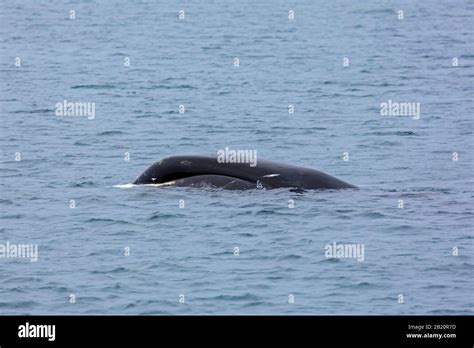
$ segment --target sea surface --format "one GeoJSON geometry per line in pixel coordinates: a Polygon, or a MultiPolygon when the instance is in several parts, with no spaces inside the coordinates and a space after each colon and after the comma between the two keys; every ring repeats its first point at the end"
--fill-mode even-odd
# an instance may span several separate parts
{"type": "Polygon", "coordinates": [[[0,245],[32,244],[38,247],[38,260],[0,256],[0,314],[474,314],[473,230],[473,150],[474,4],[469,1],[137,1],[2,1],[0,7],[0,245]],[[315,168],[358,186],[360,190],[290,192],[286,189],[233,192],[216,189],[136,187],[126,185],[157,159],[176,154],[213,154],[223,148],[256,150],[260,158],[315,168]],[[421,116],[381,116],[381,102],[419,102],[421,116]],[[95,103],[95,117],[57,115],[57,102],[95,103]],[[364,258],[326,258],[326,246],[334,243],[364,246],[364,258]]]}

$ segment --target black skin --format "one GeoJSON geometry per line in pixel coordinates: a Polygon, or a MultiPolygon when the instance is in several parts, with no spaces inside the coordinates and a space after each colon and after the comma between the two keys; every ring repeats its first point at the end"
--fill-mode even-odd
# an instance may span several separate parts
{"type": "Polygon", "coordinates": [[[317,170],[258,159],[256,167],[252,167],[247,163],[218,163],[216,156],[201,156],[184,155],[169,157],[156,162],[148,168],[132,184],[163,184],[175,186],[214,187],[239,190],[262,188],[268,189],[277,188],[316,189],[344,189],[357,187],[317,170]]]}

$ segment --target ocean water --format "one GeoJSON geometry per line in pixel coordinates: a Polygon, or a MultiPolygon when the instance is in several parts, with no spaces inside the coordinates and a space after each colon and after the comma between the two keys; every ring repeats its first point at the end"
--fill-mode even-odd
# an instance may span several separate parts
{"type": "Polygon", "coordinates": [[[473,239],[473,3],[468,1],[202,1],[2,1],[0,7],[0,176],[0,244],[32,244],[38,246],[38,259],[0,257],[0,314],[474,314],[473,239]],[[215,189],[124,187],[154,161],[173,154],[211,154],[226,147],[233,149],[256,149],[260,158],[315,168],[358,186],[360,190],[293,193],[285,189],[232,192],[215,189]],[[381,116],[381,103],[390,101],[420,103],[420,118],[381,116]],[[56,116],[56,102],[95,102],[95,117],[56,116]],[[325,247],[334,243],[364,245],[363,258],[326,258],[325,247]]]}

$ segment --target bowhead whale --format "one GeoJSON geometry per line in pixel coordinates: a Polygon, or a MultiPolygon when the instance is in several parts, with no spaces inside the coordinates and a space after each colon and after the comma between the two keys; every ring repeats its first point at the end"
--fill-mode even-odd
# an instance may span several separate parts
{"type": "Polygon", "coordinates": [[[219,163],[216,156],[179,155],[168,157],[156,162],[146,169],[133,183],[137,185],[144,184],[160,186],[182,186],[205,187],[215,187],[232,190],[285,188],[302,189],[334,189],[357,188],[357,187],[322,172],[316,170],[259,159],[257,165],[253,167],[246,163],[219,163]]]}

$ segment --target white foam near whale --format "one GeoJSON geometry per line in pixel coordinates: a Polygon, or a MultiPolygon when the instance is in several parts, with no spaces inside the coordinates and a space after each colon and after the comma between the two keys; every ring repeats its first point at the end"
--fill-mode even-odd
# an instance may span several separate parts
{"type": "Polygon", "coordinates": [[[136,186],[138,186],[132,183],[126,183],[128,184],[123,184],[113,185],[113,187],[118,188],[131,188],[136,186]]]}

